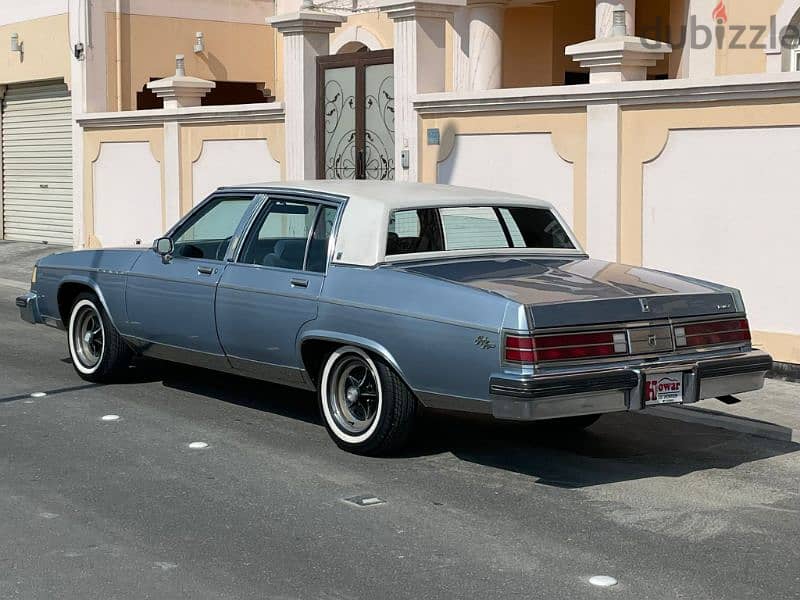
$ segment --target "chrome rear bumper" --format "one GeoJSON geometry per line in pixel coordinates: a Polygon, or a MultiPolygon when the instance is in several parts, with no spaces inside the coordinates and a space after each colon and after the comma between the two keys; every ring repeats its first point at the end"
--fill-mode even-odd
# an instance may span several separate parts
{"type": "Polygon", "coordinates": [[[701,400],[757,390],[763,387],[765,375],[772,367],[772,357],[761,350],[727,356],[670,363],[646,364],[564,375],[551,375],[522,378],[495,377],[490,380],[490,394],[493,415],[498,419],[517,420],[540,420],[564,417],[625,411],[645,410],[644,393],[645,374],[658,373],[683,373],[684,404],[696,403],[701,400]]]}

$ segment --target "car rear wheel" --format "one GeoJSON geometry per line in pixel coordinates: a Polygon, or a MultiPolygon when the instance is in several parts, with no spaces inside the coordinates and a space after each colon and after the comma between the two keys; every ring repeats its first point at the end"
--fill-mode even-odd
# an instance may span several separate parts
{"type": "Polygon", "coordinates": [[[339,447],[353,453],[369,455],[385,455],[397,450],[406,443],[412,429],[416,410],[416,400],[411,391],[393,369],[383,361],[356,347],[344,346],[333,351],[324,363],[320,375],[319,395],[320,409],[328,432],[339,447]]]}
{"type": "Polygon", "coordinates": [[[68,330],[68,343],[70,355],[73,365],[80,377],[90,382],[110,382],[126,371],[131,362],[132,352],[111,323],[96,295],[91,293],[82,293],[75,299],[70,314],[68,330]]]}

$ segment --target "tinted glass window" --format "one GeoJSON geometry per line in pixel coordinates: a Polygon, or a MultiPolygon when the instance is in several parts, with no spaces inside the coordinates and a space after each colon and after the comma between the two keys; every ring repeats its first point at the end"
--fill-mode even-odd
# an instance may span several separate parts
{"type": "Polygon", "coordinates": [[[506,248],[511,245],[504,233],[503,228],[494,210],[487,207],[465,207],[461,208],[441,208],[440,212],[445,239],[446,250],[479,249],[506,248]]]}
{"type": "Polygon", "coordinates": [[[279,200],[271,203],[262,213],[254,224],[240,259],[242,263],[277,267],[298,270],[303,269],[309,235],[314,225],[318,207],[313,204],[284,200],[279,200]]]}
{"type": "Polygon", "coordinates": [[[325,272],[328,255],[328,248],[331,235],[336,218],[337,210],[333,207],[324,206],[320,209],[316,224],[309,248],[306,270],[314,272],[325,272]]]}
{"type": "Polygon", "coordinates": [[[449,207],[396,211],[390,219],[386,255],[394,255],[446,251],[513,248],[544,249],[575,249],[568,234],[551,211],[543,208],[515,207],[487,207],[449,207]]]}
{"type": "Polygon", "coordinates": [[[176,256],[193,258],[223,260],[230,241],[253,197],[229,197],[225,196],[211,201],[199,212],[183,225],[174,238],[176,256]]]}

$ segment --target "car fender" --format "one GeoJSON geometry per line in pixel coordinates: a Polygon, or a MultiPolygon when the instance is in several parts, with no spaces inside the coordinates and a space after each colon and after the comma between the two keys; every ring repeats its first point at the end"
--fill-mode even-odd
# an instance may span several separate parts
{"type": "Polygon", "coordinates": [[[402,369],[390,351],[383,345],[375,341],[365,337],[327,330],[316,329],[302,332],[297,341],[297,353],[298,357],[302,357],[301,349],[304,342],[315,340],[321,340],[340,343],[344,345],[350,345],[363,348],[378,355],[393,368],[408,387],[413,390],[402,369]]]}
{"type": "MultiPolygon", "coordinates": [[[[90,288],[98,298],[105,312],[115,329],[119,332],[119,328],[116,323],[113,314],[110,310],[104,295],[96,281],[86,276],[73,274],[66,276],[58,283],[57,294],[65,284],[71,283],[84,285],[90,288]]],[[[69,328],[69,323],[64,323],[65,328],[69,328]]]]}

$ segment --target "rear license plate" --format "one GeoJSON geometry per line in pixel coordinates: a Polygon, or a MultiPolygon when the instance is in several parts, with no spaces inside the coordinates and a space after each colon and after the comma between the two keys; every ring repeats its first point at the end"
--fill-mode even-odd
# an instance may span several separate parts
{"type": "Polygon", "coordinates": [[[657,405],[679,403],[683,403],[683,374],[679,372],[673,373],[647,374],[645,382],[645,405],[657,405]]]}

